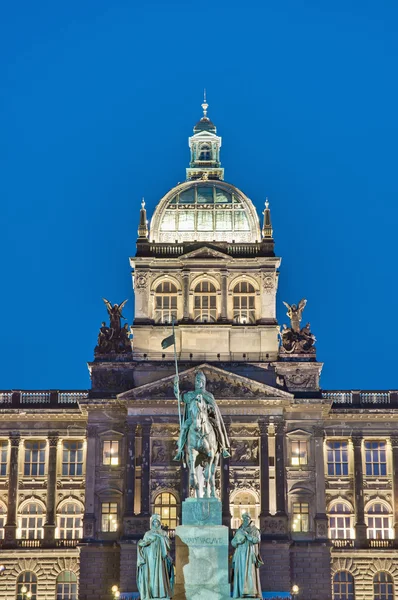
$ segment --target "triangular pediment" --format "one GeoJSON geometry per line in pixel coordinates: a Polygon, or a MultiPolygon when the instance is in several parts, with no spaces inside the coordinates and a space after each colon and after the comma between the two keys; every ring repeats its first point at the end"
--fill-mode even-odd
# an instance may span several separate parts
{"type": "MultiPolygon", "coordinates": [[[[208,364],[203,364],[180,372],[179,377],[180,392],[193,390],[196,372],[201,369],[206,377],[206,389],[214,395],[215,399],[235,399],[250,400],[271,399],[284,401],[293,399],[293,395],[277,388],[208,364]]],[[[174,375],[172,375],[138,387],[118,395],[119,400],[130,401],[128,400],[174,399],[174,375]]]]}
{"type": "Polygon", "coordinates": [[[216,250],[207,246],[203,246],[203,247],[196,249],[181,256],[180,259],[184,260],[187,259],[221,259],[225,260],[230,258],[228,254],[221,252],[223,251],[216,250]]]}

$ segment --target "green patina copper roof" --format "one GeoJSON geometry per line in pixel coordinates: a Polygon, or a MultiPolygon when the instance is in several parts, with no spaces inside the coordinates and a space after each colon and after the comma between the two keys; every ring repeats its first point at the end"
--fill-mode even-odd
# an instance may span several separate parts
{"type": "Polygon", "coordinates": [[[195,125],[194,129],[194,133],[197,133],[201,131],[210,131],[208,132],[216,133],[216,127],[208,117],[202,117],[199,122],[195,125]]]}

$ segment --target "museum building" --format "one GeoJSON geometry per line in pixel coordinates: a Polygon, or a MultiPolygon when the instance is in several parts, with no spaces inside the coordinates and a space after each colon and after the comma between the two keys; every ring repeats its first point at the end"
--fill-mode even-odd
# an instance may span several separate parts
{"type": "Polygon", "coordinates": [[[220,160],[221,138],[207,114],[208,106],[204,101],[203,114],[189,139],[190,159],[185,181],[168,192],[158,203],[149,225],[143,201],[135,255],[130,261],[133,277],[135,316],[131,329],[119,325],[123,307],[106,302],[111,324],[102,323],[90,368],[91,390],[0,391],[0,599],[5,600],[112,600],[117,586],[122,598],[136,598],[137,542],[148,528],[151,512],[158,512],[171,537],[180,521],[182,501],[190,494],[186,467],[174,459],[179,431],[178,406],[173,390],[176,352],[181,392],[192,389],[198,369],[206,376],[206,389],[214,395],[230,438],[230,458],[222,458],[216,477],[224,525],[236,530],[243,511],[248,511],[261,531],[261,586],[266,598],[286,597],[296,584],[300,600],[392,600],[398,597],[398,391],[323,390],[319,381],[323,364],[317,360],[314,337],[308,324],[301,328],[302,313],[310,318],[311,307],[305,308],[305,301],[287,306],[291,324],[281,330],[276,318],[276,296],[281,259],[275,255],[270,207],[266,201],[261,223],[253,203],[240,189],[226,182],[220,160]],[[161,344],[172,335],[174,321],[175,345],[161,344]]]}

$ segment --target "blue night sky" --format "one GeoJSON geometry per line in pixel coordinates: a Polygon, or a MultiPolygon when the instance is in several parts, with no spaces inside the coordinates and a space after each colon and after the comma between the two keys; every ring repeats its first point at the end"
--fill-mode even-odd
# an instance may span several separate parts
{"type": "Polygon", "coordinates": [[[0,22],[0,212],[2,224],[0,240],[1,272],[1,389],[84,388],[90,386],[86,362],[92,360],[99,324],[106,316],[102,295],[115,303],[130,298],[124,313],[133,321],[133,297],[128,257],[134,254],[140,202],[144,195],[150,215],[161,196],[184,177],[189,157],[187,139],[201,114],[202,89],[208,88],[209,115],[223,138],[222,159],[226,180],[244,190],[261,212],[266,195],[270,200],[277,254],[282,257],[278,304],[279,322],[288,322],[282,300],[292,303],[305,296],[309,301],[304,314],[317,338],[318,359],[325,362],[321,386],[330,389],[397,389],[395,320],[397,308],[396,252],[398,133],[398,4],[393,2],[299,0],[195,3],[188,1],[120,1],[48,2],[4,2],[0,22]]]}

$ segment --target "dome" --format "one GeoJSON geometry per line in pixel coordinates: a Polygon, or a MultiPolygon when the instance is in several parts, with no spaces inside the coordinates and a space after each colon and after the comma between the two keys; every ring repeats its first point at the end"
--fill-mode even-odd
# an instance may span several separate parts
{"type": "Polygon", "coordinates": [[[195,125],[193,130],[195,134],[196,133],[203,131],[208,131],[214,133],[216,133],[216,127],[208,117],[202,117],[199,122],[195,125]]]}
{"type": "Polygon", "coordinates": [[[258,216],[255,208],[250,199],[234,186],[222,181],[214,181],[198,180],[188,181],[177,186],[164,196],[158,205],[152,218],[150,230],[150,241],[154,242],[167,243],[190,241],[206,241],[248,243],[253,243],[261,239],[258,216]]]}

